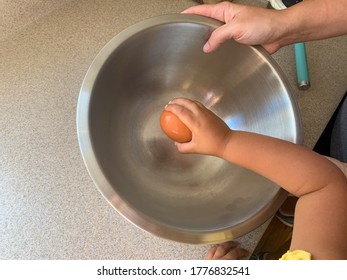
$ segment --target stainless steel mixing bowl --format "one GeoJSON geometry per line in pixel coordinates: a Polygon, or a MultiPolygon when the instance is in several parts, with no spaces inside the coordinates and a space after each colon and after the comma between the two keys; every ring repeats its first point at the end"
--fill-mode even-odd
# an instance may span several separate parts
{"type": "Polygon", "coordinates": [[[122,215],[137,226],[160,237],[186,243],[200,244],[215,243],[233,239],[251,231],[263,223],[273,215],[286,196],[284,191],[263,177],[217,158],[200,155],[182,155],[176,149],[173,142],[166,137],[160,129],[159,116],[166,103],[176,97],[186,97],[200,101],[222,118],[233,129],[252,131],[296,142],[301,142],[301,125],[298,108],[287,81],[279,67],[261,47],[248,47],[229,40],[216,51],[210,54],[203,53],[202,48],[212,30],[219,26],[220,22],[200,16],[176,14],[155,17],[133,25],[117,35],[102,49],[90,66],[82,85],[78,102],[77,115],[78,140],[85,164],[94,182],[107,201],[122,215]]]}

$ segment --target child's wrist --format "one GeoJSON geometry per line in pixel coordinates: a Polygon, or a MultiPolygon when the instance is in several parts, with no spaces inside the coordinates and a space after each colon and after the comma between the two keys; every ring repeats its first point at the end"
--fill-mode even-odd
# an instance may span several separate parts
{"type": "Polygon", "coordinates": [[[226,159],[228,152],[228,147],[231,141],[232,141],[231,139],[234,132],[234,131],[230,129],[226,131],[226,132],[222,138],[219,145],[218,150],[216,154],[216,156],[221,158],[226,159]]]}

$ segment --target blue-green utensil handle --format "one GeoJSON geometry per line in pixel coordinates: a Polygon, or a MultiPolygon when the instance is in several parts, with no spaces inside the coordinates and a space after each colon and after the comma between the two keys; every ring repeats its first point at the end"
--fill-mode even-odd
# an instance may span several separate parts
{"type": "Polygon", "coordinates": [[[305,43],[296,43],[295,45],[294,43],[295,51],[296,66],[297,76],[297,82],[299,89],[305,90],[309,88],[310,86],[310,81],[308,67],[307,60],[305,43]]]}

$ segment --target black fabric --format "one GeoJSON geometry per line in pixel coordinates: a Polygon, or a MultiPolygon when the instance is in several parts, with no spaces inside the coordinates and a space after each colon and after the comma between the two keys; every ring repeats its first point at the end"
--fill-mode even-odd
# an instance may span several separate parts
{"type": "Polygon", "coordinates": [[[347,126],[346,128],[347,122],[346,113],[342,117],[342,112],[347,112],[347,93],[346,93],[333,115],[329,121],[325,129],[316,144],[313,150],[323,155],[330,156],[343,161],[343,150],[345,154],[347,150],[347,142],[342,143],[341,140],[346,138],[347,130],[347,126]],[[335,136],[332,138],[333,134],[335,136]],[[344,135],[344,137],[341,136],[344,135]]]}

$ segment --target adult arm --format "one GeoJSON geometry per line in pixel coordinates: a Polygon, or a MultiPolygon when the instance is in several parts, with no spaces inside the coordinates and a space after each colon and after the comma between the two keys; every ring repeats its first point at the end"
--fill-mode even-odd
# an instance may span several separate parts
{"type": "Polygon", "coordinates": [[[328,38],[337,36],[347,34],[347,0],[306,0],[284,10],[274,10],[225,2],[213,5],[200,5],[189,8],[182,12],[202,15],[216,19],[225,23],[214,31],[204,47],[204,52],[210,52],[216,49],[220,44],[229,39],[233,39],[241,43],[251,45],[262,45],[269,53],[273,53],[283,46],[299,42],[309,41],[328,38]]]}

